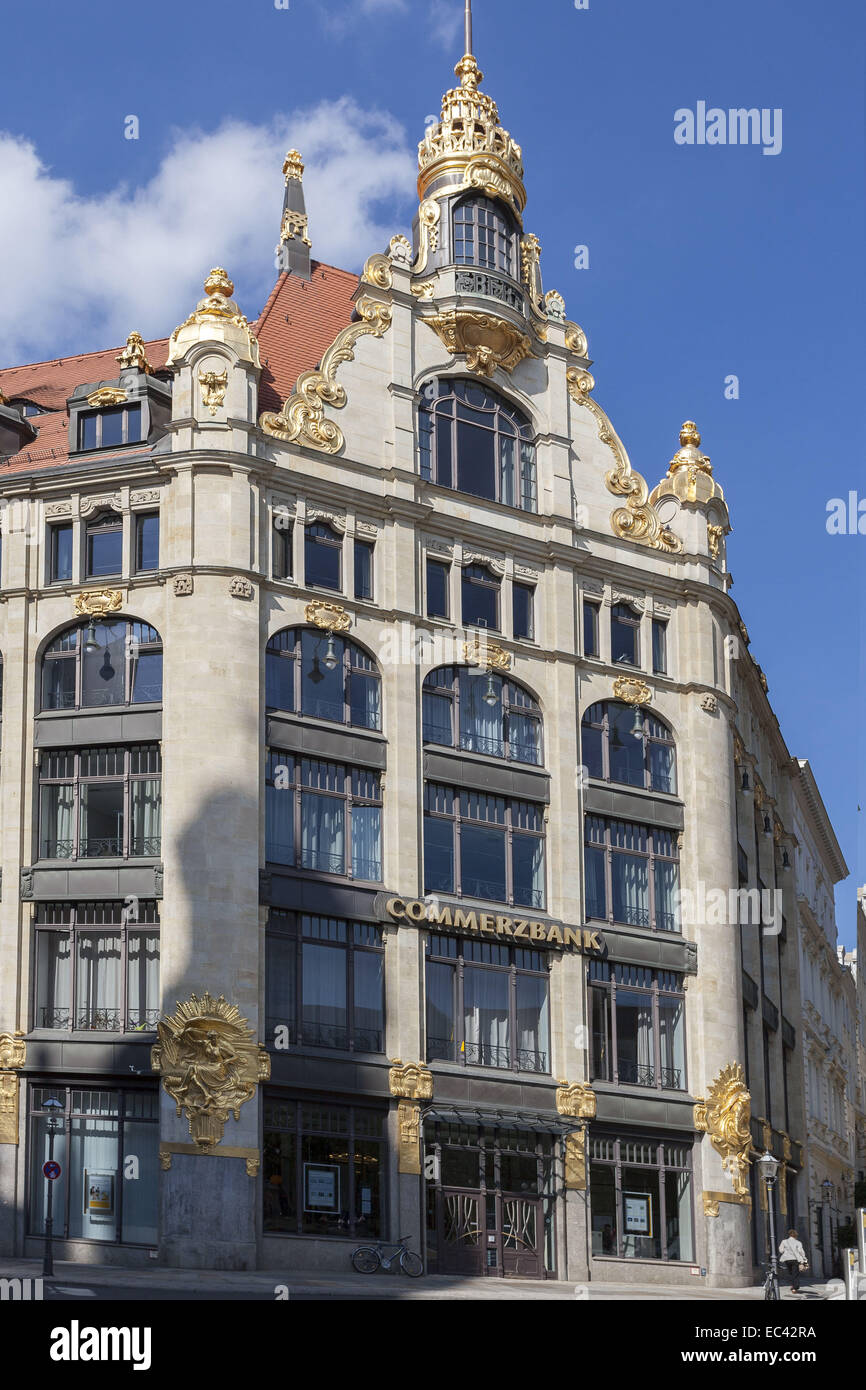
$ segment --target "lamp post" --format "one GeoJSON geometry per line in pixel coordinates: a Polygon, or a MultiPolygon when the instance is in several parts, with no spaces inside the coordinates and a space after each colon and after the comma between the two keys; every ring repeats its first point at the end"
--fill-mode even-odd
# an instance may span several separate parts
{"type": "MultiPolygon", "coordinates": [[[[53,1249],[52,1245],[53,1227],[53,1195],[54,1181],[46,1176],[47,1188],[47,1197],[45,1235],[45,1246],[43,1260],[43,1278],[53,1276],[53,1249]]],[[[46,1124],[49,1138],[49,1148],[48,1161],[53,1163],[54,1138],[60,1122],[57,1112],[64,1108],[56,1098],[50,1097],[41,1105],[47,1116],[46,1124]]]]}
{"type": "Polygon", "coordinates": [[[766,1186],[770,1248],[770,1260],[772,1273],[774,1280],[778,1279],[774,1202],[774,1193],[779,1167],[779,1163],[768,1150],[757,1161],[756,1166],[766,1186]]]}
{"type": "Polygon", "coordinates": [[[822,1217],[822,1229],[824,1274],[826,1278],[831,1278],[834,1272],[833,1259],[833,1247],[832,1218],[831,1214],[834,1191],[834,1184],[828,1176],[821,1184],[823,1194],[822,1217]]]}

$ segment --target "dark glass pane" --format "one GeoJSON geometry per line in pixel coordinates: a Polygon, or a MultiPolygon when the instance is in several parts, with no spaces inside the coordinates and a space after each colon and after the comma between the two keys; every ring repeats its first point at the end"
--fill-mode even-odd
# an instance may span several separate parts
{"type": "Polygon", "coordinates": [[[550,1070],[549,1041],[549,993],[548,978],[518,973],[516,979],[517,1039],[517,1069],[543,1073],[550,1070]]]}
{"type": "Polygon", "coordinates": [[[605,876],[605,850],[587,846],[585,850],[586,896],[586,912],[588,917],[605,920],[607,915],[605,876]]]}
{"type": "Polygon", "coordinates": [[[371,599],[373,592],[372,568],[373,558],[373,545],[355,540],[354,546],[354,587],[355,597],[361,599],[371,599]]]}
{"type": "Polygon", "coordinates": [[[615,921],[638,927],[650,927],[648,859],[618,852],[612,855],[613,916],[615,921]]]}
{"type": "Polygon", "coordinates": [[[441,412],[437,412],[435,429],[436,447],[436,480],[440,486],[453,487],[452,434],[452,425],[450,419],[446,418],[441,412]]]}
{"type": "Polygon", "coordinates": [[[96,707],[125,703],[125,653],[126,623],[96,623],[95,628],[96,650],[89,651],[85,648],[83,653],[82,706],[96,707]]]}
{"type": "Polygon", "coordinates": [[[464,421],[459,421],[457,426],[458,436],[458,490],[491,500],[496,500],[496,462],[495,435],[491,430],[478,428],[464,421]]]}
{"type": "Polygon", "coordinates": [[[599,655],[598,636],[598,605],[584,601],[583,608],[584,654],[588,656],[595,656],[599,655]]]}
{"type": "Polygon", "coordinates": [[[611,656],[613,662],[623,662],[627,664],[637,664],[637,627],[634,623],[620,620],[617,616],[614,608],[611,623],[611,656]]]}
{"type": "Polygon", "coordinates": [[[141,406],[137,404],[126,407],[127,442],[132,443],[141,441],[141,406]]]}
{"type": "Polygon", "coordinates": [[[290,523],[285,526],[275,526],[273,534],[273,567],[274,577],[278,579],[291,578],[293,565],[293,527],[290,523]]]}
{"type": "Polygon", "coordinates": [[[51,527],[52,552],[51,571],[51,579],[57,581],[70,580],[72,576],[72,545],[73,529],[70,524],[51,527]]]}
{"type": "Polygon", "coordinates": [[[294,711],[294,684],[295,662],[292,657],[280,653],[268,651],[266,655],[266,704],[268,708],[290,711],[294,711]]]}
{"type": "Polygon", "coordinates": [[[307,585],[339,590],[341,586],[341,546],[337,543],[312,534],[316,528],[308,527],[305,536],[305,577],[307,585]]]}
{"type": "Polygon", "coordinates": [[[62,658],[45,660],[43,666],[42,695],[42,706],[44,710],[73,708],[75,701],[75,679],[76,675],[75,655],[62,658]]]}
{"type": "Polygon", "coordinates": [[[427,616],[448,618],[448,584],[449,568],[445,565],[428,559],[426,568],[427,578],[427,616]]]}
{"type": "Polygon", "coordinates": [[[534,591],[532,587],[514,583],[513,588],[514,637],[531,639],[534,635],[533,628],[533,599],[534,591]]]}
{"type": "Polygon", "coordinates": [[[675,755],[673,746],[650,741],[648,745],[649,756],[650,784],[652,789],[672,794],[676,794],[675,755]]]}
{"type": "Polygon", "coordinates": [[[632,733],[635,723],[635,711],[628,706],[608,704],[610,776],[611,781],[642,787],[645,783],[643,736],[637,737],[632,733]]]}
{"type": "Polygon", "coordinates": [[[133,662],[132,703],[157,703],[162,701],[162,674],[163,656],[162,652],[141,652],[133,662]]]}
{"type": "Polygon", "coordinates": [[[429,961],[426,968],[426,1004],[427,1060],[456,1060],[455,1047],[454,992],[454,967],[443,963],[429,961]]]}
{"type": "Polygon", "coordinates": [[[425,816],[424,821],[424,878],[425,892],[454,892],[454,853],[453,836],[454,830],[452,821],[425,816]]]}
{"type": "Polygon", "coordinates": [[[353,964],[354,978],[353,996],[354,1016],[353,1046],[357,1051],[382,1052],[384,1048],[384,954],[380,951],[355,951],[353,964]]]}
{"type": "Polygon", "coordinates": [[[159,518],[158,514],[137,517],[137,557],[136,566],[139,571],[146,571],[158,569],[159,564],[159,518]]]}
{"type": "Polygon", "coordinates": [[[659,1171],[655,1168],[636,1168],[622,1168],[622,1228],[623,1254],[626,1258],[645,1259],[661,1259],[661,1243],[659,1201],[659,1171]]]}
{"type": "Polygon", "coordinates": [[[87,538],[87,575],[94,578],[121,574],[122,565],[122,530],[114,530],[89,532],[87,538]]]}
{"type": "Polygon", "coordinates": [[[123,785],[118,783],[86,783],[82,785],[80,795],[81,804],[79,857],[94,858],[116,856],[123,853],[123,785]]]}
{"type": "Polygon", "coordinates": [[[652,642],[653,672],[658,673],[665,673],[667,669],[667,645],[666,641],[667,629],[667,624],[657,620],[653,620],[652,627],[652,642]]]}
{"type": "Polygon", "coordinates": [[[618,1079],[620,1083],[648,1086],[655,1086],[656,1077],[653,1036],[652,995],[620,988],[616,997],[616,1022],[618,1079]]]}
{"type": "Polygon", "coordinates": [[[343,723],[345,719],[344,696],[345,673],[343,660],[344,644],[342,638],[334,637],[333,652],[336,662],[330,669],[326,662],[328,658],[328,636],[322,632],[304,630],[301,635],[302,671],[301,687],[302,691],[302,713],[317,718],[343,723]]]}
{"type": "Polygon", "coordinates": [[[582,730],[582,749],[583,763],[587,768],[589,777],[603,778],[602,741],[602,731],[588,726],[584,724],[582,730]]]}
{"type": "Polygon", "coordinates": [[[449,747],[453,745],[452,727],[452,702],[450,698],[425,690],[422,695],[423,741],[449,747]]]}
{"type": "Polygon", "coordinates": [[[95,413],[79,416],[79,446],[82,450],[97,448],[97,420],[99,416],[95,413]]]}
{"type": "Polygon", "coordinates": [[[353,726],[376,730],[381,729],[381,682],[378,676],[362,674],[354,670],[349,677],[350,705],[350,721],[353,726]]]}
{"type": "Polygon", "coordinates": [[[506,847],[505,834],[497,829],[463,824],[461,835],[461,884],[463,893],[467,896],[498,901],[506,901],[506,847]]]}
{"type": "Polygon", "coordinates": [[[102,412],[102,447],[114,446],[123,442],[123,428],[124,406],[117,409],[110,409],[102,412]]]}
{"type": "Polygon", "coordinates": [[[499,593],[498,586],[491,584],[481,584],[473,581],[464,570],[462,582],[462,620],[465,626],[482,626],[494,630],[498,630],[498,601],[499,593]]]}
{"type": "Polygon", "coordinates": [[[346,950],[342,947],[322,945],[304,942],[302,946],[302,1005],[301,1030],[304,1042],[311,1045],[346,1049],[348,1045],[347,974],[346,950]]]}
{"type": "Polygon", "coordinates": [[[509,1011],[510,977],[507,971],[467,965],[464,969],[463,989],[464,1005],[464,1049],[466,1064],[505,1068],[511,1068],[511,1033],[509,1011]]]}
{"type": "Polygon", "coordinates": [[[593,988],[589,990],[590,998],[592,1038],[591,1047],[591,1058],[592,1078],[606,1081],[611,1079],[612,1046],[610,1024],[610,994],[607,989],[593,988]]]}
{"type": "Polygon", "coordinates": [[[544,840],[538,836],[531,836],[515,833],[513,837],[513,892],[515,905],[543,908],[545,899],[544,886],[544,840]]]}
{"type": "Polygon", "coordinates": [[[615,1170],[611,1164],[592,1163],[590,1170],[591,1212],[592,1234],[592,1252],[594,1256],[605,1255],[614,1257],[617,1253],[617,1230],[615,1170]]]}
{"type": "Polygon", "coordinates": [[[341,798],[306,791],[302,797],[301,821],[302,851],[302,867],[328,873],[344,874],[345,870],[345,802],[341,798]]]}
{"type": "Polygon", "coordinates": [[[269,1231],[297,1231],[297,1179],[296,1138],[293,1133],[275,1132],[265,1132],[263,1139],[263,1227],[269,1231]]]}

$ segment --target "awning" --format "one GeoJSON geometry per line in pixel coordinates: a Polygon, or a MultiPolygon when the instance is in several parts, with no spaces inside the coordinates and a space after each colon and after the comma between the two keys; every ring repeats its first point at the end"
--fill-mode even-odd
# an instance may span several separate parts
{"type": "Polygon", "coordinates": [[[582,1127],[585,1122],[564,1117],[550,1117],[528,1112],[517,1112],[495,1109],[432,1106],[422,1111],[422,1118],[425,1123],[436,1123],[476,1127],[509,1129],[532,1133],[562,1136],[582,1127]]]}

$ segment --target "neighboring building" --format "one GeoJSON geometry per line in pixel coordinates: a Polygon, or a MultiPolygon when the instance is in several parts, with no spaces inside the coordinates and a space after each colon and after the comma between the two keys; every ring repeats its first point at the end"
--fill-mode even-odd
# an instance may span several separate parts
{"type": "Polygon", "coordinates": [[[804,1243],[810,1252],[814,1275],[828,1277],[839,1272],[835,1264],[837,1226],[853,1216],[855,1098],[858,1087],[856,1044],[856,989],[850,968],[840,961],[834,910],[834,885],[849,873],[807,761],[800,761],[796,789],[794,832],[796,837],[795,870],[798,909],[802,1016],[801,1052],[803,1065],[808,1209],[804,1203],[799,1215],[804,1243]]]}
{"type": "Polygon", "coordinates": [[[280,276],[257,321],[242,318],[225,271],[211,271],[202,301],[170,338],[0,372],[0,491],[7,504],[0,590],[0,646],[5,664],[0,913],[0,1249],[41,1251],[48,1153],[62,1163],[53,1203],[64,1257],[202,1267],[346,1267],[355,1242],[407,1233],[434,1271],[742,1286],[763,1257],[763,1221],[750,1222],[749,1161],[768,1144],[784,1163],[779,1216],[801,1209],[802,1080],[794,855],[806,778],[788,754],[729,586],[726,503],[691,421],[652,494],[594,396],[587,342],[556,291],[542,292],[539,241],[525,231],[522,159],[468,51],[421,147],[415,246],[399,235],[356,276],[312,261],[299,155],[286,157],[280,276]]]}
{"type": "Polygon", "coordinates": [[[866,968],[866,888],[859,888],[858,892],[857,911],[856,948],[852,953],[846,953],[844,963],[850,967],[855,984],[856,998],[856,1050],[857,1058],[852,1085],[855,1119],[855,1180],[859,1190],[855,1197],[855,1205],[861,1207],[866,1206],[866,968]]]}

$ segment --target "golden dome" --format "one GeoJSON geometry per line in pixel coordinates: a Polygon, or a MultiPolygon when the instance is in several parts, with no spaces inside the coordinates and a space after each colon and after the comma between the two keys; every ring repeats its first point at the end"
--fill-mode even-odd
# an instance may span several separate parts
{"type": "Polygon", "coordinates": [[[681,501],[704,503],[717,499],[724,501],[723,490],[713,477],[710,458],[700,452],[701,436],[694,421],[685,421],[680,432],[680,448],[670,462],[667,475],[653,491],[649,501],[654,502],[664,496],[675,496],[681,501]]]}

